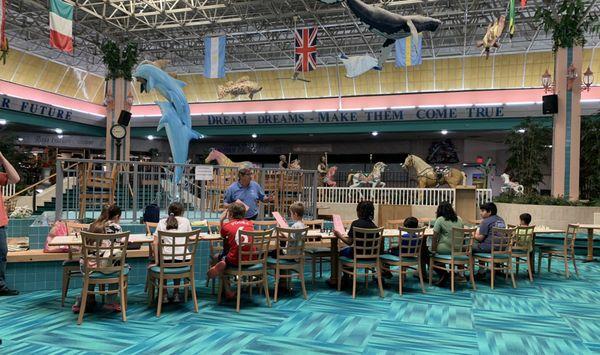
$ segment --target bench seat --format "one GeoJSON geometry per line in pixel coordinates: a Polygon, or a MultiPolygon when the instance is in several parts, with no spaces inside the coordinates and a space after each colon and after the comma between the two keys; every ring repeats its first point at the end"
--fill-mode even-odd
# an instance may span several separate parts
{"type": "MultiPolygon", "coordinates": [[[[10,252],[8,253],[7,260],[10,263],[37,262],[58,261],[64,261],[68,259],[68,253],[44,253],[42,249],[31,249],[33,250],[10,252]]],[[[127,250],[127,258],[143,258],[148,257],[149,253],[149,247],[143,245],[142,248],[138,250],[127,250]]]]}

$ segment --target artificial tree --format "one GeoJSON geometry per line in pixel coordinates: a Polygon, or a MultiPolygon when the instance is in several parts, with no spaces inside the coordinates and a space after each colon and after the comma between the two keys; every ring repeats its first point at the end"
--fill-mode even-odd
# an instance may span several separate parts
{"type": "Polygon", "coordinates": [[[580,176],[581,198],[591,200],[600,200],[600,114],[582,118],[582,131],[581,144],[580,167],[581,165],[580,176]]]}
{"type": "Polygon", "coordinates": [[[132,81],[132,75],[133,69],[138,60],[138,48],[136,43],[127,43],[123,49],[120,48],[118,44],[110,40],[107,40],[100,46],[103,54],[103,61],[107,68],[106,80],[122,78],[128,81],[132,81]]]}
{"type": "Polygon", "coordinates": [[[507,162],[507,169],[512,180],[520,183],[524,188],[526,194],[535,192],[537,185],[543,181],[542,167],[548,164],[550,155],[550,145],[552,141],[550,129],[543,126],[538,122],[528,118],[522,124],[509,134],[506,140],[510,155],[507,162]]]}

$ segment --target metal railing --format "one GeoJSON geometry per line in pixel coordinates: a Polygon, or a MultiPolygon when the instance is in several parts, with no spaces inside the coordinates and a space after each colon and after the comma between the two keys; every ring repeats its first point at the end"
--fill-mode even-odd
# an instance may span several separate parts
{"type": "MultiPolygon", "coordinates": [[[[447,201],[454,205],[456,194],[455,189],[447,188],[362,188],[337,187],[318,187],[318,203],[345,203],[354,204],[366,199],[370,200],[377,204],[414,205],[435,206],[444,201],[447,201]]],[[[478,204],[491,201],[492,197],[492,189],[478,189],[476,197],[478,204]]]]}
{"type": "MultiPolygon", "coordinates": [[[[191,219],[217,218],[222,209],[225,190],[233,183],[237,181],[238,169],[233,167],[213,166],[213,180],[195,180],[195,168],[202,165],[147,162],[131,162],[96,160],[69,159],[57,161],[56,212],[61,214],[63,218],[94,218],[99,215],[103,206],[112,203],[121,207],[123,219],[137,221],[142,217],[144,208],[154,202],[164,212],[172,201],[181,201],[186,209],[186,216],[191,219]],[[180,183],[175,185],[172,181],[174,169],[179,166],[185,169],[180,183]],[[78,182],[73,189],[63,189],[62,182],[65,177],[76,178],[78,182]]],[[[255,175],[253,179],[262,186],[266,194],[273,197],[273,201],[259,204],[259,217],[263,218],[275,210],[286,214],[290,204],[296,201],[301,201],[305,204],[308,217],[316,216],[316,193],[317,175],[316,171],[253,168],[255,175]]]]}

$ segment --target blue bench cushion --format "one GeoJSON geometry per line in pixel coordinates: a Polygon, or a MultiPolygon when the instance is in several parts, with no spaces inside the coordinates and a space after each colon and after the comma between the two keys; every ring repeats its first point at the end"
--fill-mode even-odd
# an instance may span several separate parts
{"type": "MultiPolygon", "coordinates": [[[[118,272],[107,274],[100,272],[93,272],[89,275],[91,279],[107,279],[120,277],[118,272]]],[[[129,267],[125,267],[123,271],[123,276],[127,276],[129,272],[129,267]]]]}
{"type": "MultiPolygon", "coordinates": [[[[164,270],[164,274],[177,274],[186,273],[190,271],[190,266],[185,266],[183,267],[173,267],[165,268],[164,270]]],[[[150,268],[150,272],[151,271],[155,273],[160,273],[160,267],[158,266],[154,266],[150,268]]]]}
{"type": "MultiPolygon", "coordinates": [[[[385,262],[385,261],[398,263],[399,261],[400,263],[400,257],[392,254],[384,254],[380,256],[380,259],[385,262]]],[[[402,257],[402,262],[412,263],[416,263],[419,259],[412,257],[402,257]]]]}
{"type": "MultiPolygon", "coordinates": [[[[476,253],[475,252],[474,257],[479,258],[483,258],[490,259],[492,258],[492,254],[490,253],[476,253]]],[[[510,255],[506,254],[495,254],[494,257],[494,259],[502,260],[503,259],[508,259],[510,255]]]]}

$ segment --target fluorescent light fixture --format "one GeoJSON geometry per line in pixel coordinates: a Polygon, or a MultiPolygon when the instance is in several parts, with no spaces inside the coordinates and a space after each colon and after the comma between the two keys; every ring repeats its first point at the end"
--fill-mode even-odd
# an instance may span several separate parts
{"type": "Polygon", "coordinates": [[[289,112],[296,113],[306,113],[313,112],[313,110],[292,110],[289,112]]]}
{"type": "Polygon", "coordinates": [[[445,106],[443,105],[421,105],[417,106],[417,108],[442,108],[445,106]]]}
{"type": "Polygon", "coordinates": [[[250,136],[255,139],[259,136],[255,133],[254,133],[250,136]]]}
{"type": "Polygon", "coordinates": [[[279,114],[288,113],[290,112],[286,110],[283,110],[279,111],[267,111],[267,113],[272,114],[279,114]]]}
{"type": "Polygon", "coordinates": [[[245,114],[263,114],[266,112],[264,111],[249,111],[245,112],[245,114]]]}
{"type": "Polygon", "coordinates": [[[553,148],[553,145],[545,145],[546,148],[551,148],[549,149],[553,148]]]}
{"type": "Polygon", "coordinates": [[[370,135],[374,136],[378,136],[379,133],[376,131],[374,131],[370,133],[372,134],[370,135]]]}
{"type": "Polygon", "coordinates": [[[600,102],[600,99],[584,99],[586,100],[581,100],[582,103],[595,103],[600,102]]]}
{"type": "Polygon", "coordinates": [[[387,107],[369,107],[367,108],[363,108],[364,111],[377,111],[386,110],[389,108],[387,107]]]}
{"type": "Polygon", "coordinates": [[[471,107],[473,106],[473,104],[468,104],[464,103],[466,104],[451,104],[445,105],[446,107],[451,108],[469,107],[471,107]]]}
{"type": "Polygon", "coordinates": [[[25,140],[21,137],[19,137],[18,140],[19,142],[23,142],[21,141],[25,140]]]}
{"type": "Polygon", "coordinates": [[[148,115],[132,115],[132,118],[149,118],[158,117],[162,117],[162,114],[150,114],[148,115]]]}
{"type": "Polygon", "coordinates": [[[526,130],[522,128],[521,128],[517,130],[517,134],[518,133],[522,134],[526,132],[526,130]]]}
{"type": "Polygon", "coordinates": [[[205,113],[202,113],[202,115],[221,115],[224,113],[222,112],[209,112],[205,113]]]}
{"type": "Polygon", "coordinates": [[[526,102],[508,102],[504,104],[507,106],[520,106],[529,105],[533,105],[537,102],[533,101],[528,101],[526,102]]]}
{"type": "Polygon", "coordinates": [[[153,140],[156,138],[152,135],[148,135],[147,138],[149,140],[153,140]]]}
{"type": "Polygon", "coordinates": [[[481,107],[492,106],[501,106],[504,104],[502,103],[479,103],[474,105],[477,107],[481,107]]]}
{"type": "Polygon", "coordinates": [[[443,135],[447,135],[448,133],[448,131],[444,129],[445,130],[441,130],[441,134],[443,135]]]}
{"type": "Polygon", "coordinates": [[[314,112],[332,112],[337,110],[334,109],[316,109],[318,110],[314,110],[314,112]]]}
{"type": "Polygon", "coordinates": [[[535,103],[536,105],[540,105],[543,104],[543,101],[536,101],[535,103]]]}
{"type": "Polygon", "coordinates": [[[7,120],[3,119],[0,119],[0,125],[6,125],[7,124],[7,120]]]}
{"type": "Polygon", "coordinates": [[[57,137],[60,139],[64,138],[63,137],[63,135],[58,135],[57,137]]]}
{"type": "Polygon", "coordinates": [[[360,111],[360,109],[344,108],[346,109],[338,109],[339,112],[357,111],[360,111]]]}
{"type": "Polygon", "coordinates": [[[63,133],[63,130],[59,128],[54,129],[55,132],[60,135],[61,134],[63,133]]]}
{"type": "Polygon", "coordinates": [[[245,113],[243,112],[225,112],[222,114],[229,115],[241,115],[245,113]]]}
{"type": "Polygon", "coordinates": [[[396,106],[390,108],[392,109],[414,109],[417,107],[413,105],[414,106],[396,106]]]}

